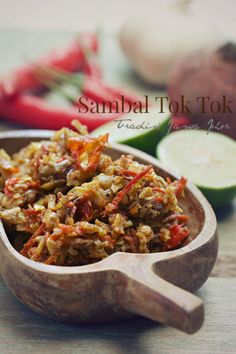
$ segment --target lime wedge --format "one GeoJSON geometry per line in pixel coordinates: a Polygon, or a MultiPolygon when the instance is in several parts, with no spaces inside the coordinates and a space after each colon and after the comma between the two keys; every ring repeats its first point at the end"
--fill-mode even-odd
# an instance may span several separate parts
{"type": "Polygon", "coordinates": [[[157,156],[164,164],[174,169],[180,174],[188,178],[193,183],[199,187],[212,205],[216,208],[221,207],[231,202],[234,198],[236,194],[236,142],[222,134],[214,132],[207,133],[207,131],[199,130],[182,130],[170,134],[161,141],[156,150],[157,156]]]}
{"type": "Polygon", "coordinates": [[[161,139],[167,134],[169,122],[169,117],[167,113],[161,113],[155,108],[149,108],[149,113],[133,113],[127,114],[117,119],[99,127],[90,134],[93,136],[98,136],[109,132],[109,143],[115,142],[125,144],[137,148],[146,152],[150,154],[155,155],[155,150],[156,146],[161,139]]]}

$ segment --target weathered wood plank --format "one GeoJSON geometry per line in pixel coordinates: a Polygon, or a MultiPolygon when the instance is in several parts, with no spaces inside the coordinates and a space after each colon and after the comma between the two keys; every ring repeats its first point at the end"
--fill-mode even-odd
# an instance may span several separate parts
{"type": "Polygon", "coordinates": [[[72,354],[76,353],[91,354],[121,354],[125,353],[134,354],[158,354],[167,353],[171,354],[194,353],[213,354],[236,353],[236,303],[235,299],[236,289],[236,279],[210,278],[198,294],[204,299],[206,312],[204,325],[198,333],[190,336],[173,329],[159,325],[146,319],[138,319],[119,323],[107,324],[75,326],[59,323],[45,318],[31,311],[17,301],[9,292],[0,280],[0,351],[5,354],[22,353],[26,354],[37,353],[51,354],[55,353],[72,354]]]}
{"type": "Polygon", "coordinates": [[[211,276],[214,277],[236,277],[236,254],[235,256],[231,255],[220,255],[217,260],[215,265],[211,273],[211,276]]]}
{"type": "Polygon", "coordinates": [[[218,277],[236,277],[236,216],[236,200],[234,204],[228,207],[223,210],[216,212],[218,222],[219,244],[219,252],[217,261],[213,270],[211,276],[218,277]]]}
{"type": "Polygon", "coordinates": [[[216,212],[217,217],[218,221],[219,240],[220,250],[219,255],[235,256],[236,252],[236,199],[234,203],[234,204],[220,211],[216,212]]]}

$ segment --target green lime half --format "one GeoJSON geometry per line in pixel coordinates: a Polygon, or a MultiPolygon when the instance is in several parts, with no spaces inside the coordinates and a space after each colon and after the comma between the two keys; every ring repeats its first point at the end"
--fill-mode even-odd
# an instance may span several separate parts
{"type": "Polygon", "coordinates": [[[167,113],[159,113],[158,109],[153,108],[149,108],[149,113],[133,113],[127,114],[117,119],[99,127],[91,133],[92,136],[96,136],[104,134],[109,132],[109,143],[115,142],[125,144],[137,148],[146,152],[150,154],[155,155],[156,146],[163,137],[167,134],[169,123],[169,117],[167,113]]]}
{"type": "Polygon", "coordinates": [[[207,133],[207,131],[199,130],[182,130],[170,134],[161,141],[156,150],[157,156],[164,164],[174,169],[179,173],[187,178],[201,189],[203,193],[212,205],[216,208],[221,207],[231,202],[234,198],[236,194],[236,142],[222,134],[214,132],[207,133]]]}

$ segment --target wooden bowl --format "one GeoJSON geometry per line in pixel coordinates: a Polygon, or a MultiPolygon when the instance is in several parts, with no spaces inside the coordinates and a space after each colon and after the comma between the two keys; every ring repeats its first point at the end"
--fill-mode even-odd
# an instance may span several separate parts
{"type": "MultiPolygon", "coordinates": [[[[147,254],[115,253],[103,260],[91,265],[67,267],[48,265],[38,263],[24,257],[14,249],[9,240],[3,225],[0,220],[0,262],[1,272],[6,284],[14,295],[23,303],[32,309],[50,318],[70,322],[97,322],[112,321],[131,318],[135,313],[179,329],[188,333],[194,333],[201,327],[204,316],[202,300],[190,293],[198,290],[207,279],[217,257],[218,241],[216,230],[217,224],[213,210],[201,192],[189,182],[186,189],[186,196],[180,202],[184,212],[190,215],[189,227],[191,231],[191,238],[182,248],[172,251],[147,254]]],[[[26,131],[9,132],[0,134],[0,146],[11,154],[32,141],[45,139],[51,136],[51,131],[26,131]]],[[[138,150],[122,145],[114,145],[105,151],[113,158],[117,159],[123,154],[131,154],[141,163],[153,165],[157,173],[164,177],[179,178],[163,167],[158,160],[138,150]]]]}

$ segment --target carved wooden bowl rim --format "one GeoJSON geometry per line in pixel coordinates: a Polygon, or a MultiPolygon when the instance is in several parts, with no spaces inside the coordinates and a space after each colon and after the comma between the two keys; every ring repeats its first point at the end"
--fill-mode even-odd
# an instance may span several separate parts
{"type": "MultiPolygon", "coordinates": [[[[130,263],[133,260],[141,262],[148,260],[148,263],[153,264],[161,260],[174,258],[194,251],[210,240],[214,236],[217,227],[217,223],[215,215],[209,203],[200,191],[192,183],[188,182],[186,189],[191,193],[201,206],[204,214],[204,222],[201,230],[197,237],[188,244],[178,249],[171,251],[157,253],[143,254],[138,254],[117,252],[102,260],[92,264],[80,266],[60,266],[48,265],[30,260],[22,255],[11,245],[4,228],[3,224],[0,219],[0,236],[5,246],[9,251],[17,260],[36,271],[58,275],[98,272],[113,269],[113,265],[119,263],[126,262],[128,257],[130,263]]],[[[147,164],[151,164],[156,168],[160,169],[169,175],[179,179],[180,176],[163,165],[159,160],[139,150],[125,145],[117,144],[112,144],[107,148],[123,154],[130,154],[139,159],[145,160],[147,164]]],[[[0,141],[8,139],[10,140],[17,139],[47,139],[51,137],[54,131],[46,130],[22,130],[18,131],[0,132],[0,141]]]]}

